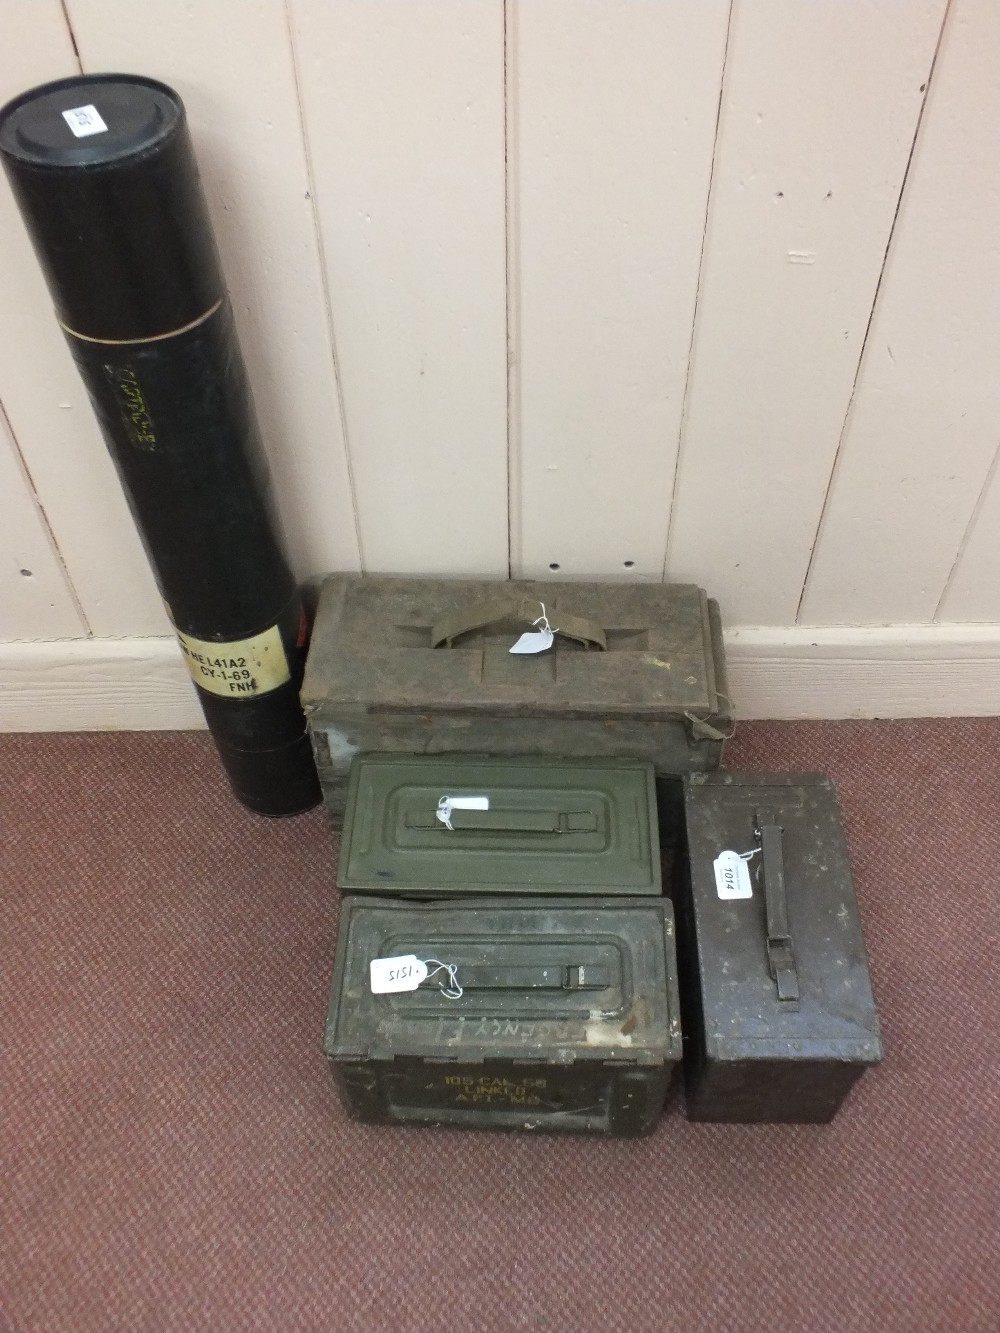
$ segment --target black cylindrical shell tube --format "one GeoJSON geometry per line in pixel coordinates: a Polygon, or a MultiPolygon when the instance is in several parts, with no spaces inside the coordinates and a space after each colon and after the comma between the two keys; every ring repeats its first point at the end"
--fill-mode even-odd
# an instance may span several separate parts
{"type": "Polygon", "coordinates": [[[320,796],[298,694],[304,662],[305,625],[298,591],[279,538],[266,462],[180,99],[167,86],[138,76],[106,75],[63,80],[25,93],[0,111],[0,154],[55,301],[56,310],[98,418],[232,787],[247,807],[272,816],[307,809],[320,796]]]}

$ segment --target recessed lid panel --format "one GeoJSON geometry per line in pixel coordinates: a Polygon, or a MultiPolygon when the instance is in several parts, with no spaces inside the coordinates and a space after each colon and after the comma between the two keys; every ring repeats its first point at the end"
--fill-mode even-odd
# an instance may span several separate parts
{"type": "Polygon", "coordinates": [[[345,899],[324,1049],[334,1058],[386,1058],[413,1055],[464,1060],[510,1058],[525,1061],[607,1059],[655,1064],[680,1055],[671,907],[667,899],[631,900],[605,905],[583,902],[472,901],[423,904],[349,897],[345,899]],[[370,966],[373,959],[409,955],[427,961],[428,975],[416,989],[398,993],[372,993],[370,966]],[[454,969],[453,973],[434,972],[437,962],[454,969]]]}
{"type": "Polygon", "coordinates": [[[337,882],[345,890],[432,896],[486,892],[541,893],[661,894],[661,883],[654,772],[651,764],[627,761],[560,760],[546,757],[484,758],[457,756],[360,755],[352,766],[337,882]]]}

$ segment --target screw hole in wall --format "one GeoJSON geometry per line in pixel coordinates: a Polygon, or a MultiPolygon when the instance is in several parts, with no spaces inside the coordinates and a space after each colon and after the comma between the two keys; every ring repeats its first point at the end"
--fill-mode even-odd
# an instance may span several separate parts
{"type": "Polygon", "coordinates": [[[634,560],[629,559],[624,561],[624,567],[628,568],[632,568],[635,564],[634,560]]]}
{"type": "Polygon", "coordinates": [[[550,570],[557,571],[560,569],[560,564],[557,562],[553,562],[549,564],[550,570]]]}
{"type": "Polygon", "coordinates": [[[32,570],[25,568],[23,568],[19,571],[22,576],[27,578],[32,577],[32,570]]]}

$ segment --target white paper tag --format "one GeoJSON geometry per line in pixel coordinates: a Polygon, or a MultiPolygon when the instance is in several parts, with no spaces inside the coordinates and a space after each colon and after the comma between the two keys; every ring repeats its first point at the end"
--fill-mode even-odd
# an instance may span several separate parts
{"type": "Polygon", "coordinates": [[[416,990],[428,974],[427,964],[413,955],[406,955],[374,959],[370,963],[370,984],[372,993],[390,993],[416,990]]]}
{"type": "Polygon", "coordinates": [[[456,796],[445,795],[440,798],[436,812],[436,818],[449,829],[454,831],[451,821],[451,815],[454,810],[473,810],[488,811],[490,807],[490,798],[484,795],[456,796]]]}
{"type": "Polygon", "coordinates": [[[746,899],[752,898],[753,894],[748,862],[739,852],[726,850],[719,854],[713,863],[718,896],[723,900],[746,899]]]}
{"type": "Polygon", "coordinates": [[[554,641],[554,633],[548,629],[539,631],[528,631],[522,634],[509,650],[510,654],[534,654],[542,652],[550,648],[554,641]]]}
{"type": "Polygon", "coordinates": [[[100,133],[106,132],[108,128],[93,104],[61,112],[75,137],[83,137],[100,133]]]}

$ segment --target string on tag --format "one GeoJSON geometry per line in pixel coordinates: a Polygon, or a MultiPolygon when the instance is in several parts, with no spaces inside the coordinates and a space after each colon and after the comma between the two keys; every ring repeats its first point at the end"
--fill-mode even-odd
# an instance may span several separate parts
{"type": "Polygon", "coordinates": [[[551,625],[543,602],[539,602],[543,614],[531,622],[532,629],[522,634],[508,652],[517,655],[542,653],[552,647],[558,628],[551,625]]]}
{"type": "Polygon", "coordinates": [[[761,847],[757,847],[748,852],[737,853],[741,860],[746,861],[750,860],[761,851],[761,847]]]}
{"type": "Polygon", "coordinates": [[[433,970],[428,971],[426,980],[432,979],[438,972],[443,971],[447,974],[447,985],[442,981],[438,983],[440,991],[446,998],[457,999],[461,998],[464,992],[462,987],[457,979],[457,965],[443,962],[435,958],[429,958],[422,961],[430,968],[433,963],[433,970]]]}
{"type": "Polygon", "coordinates": [[[546,611],[544,602],[539,601],[540,608],[543,614],[532,622],[533,627],[541,625],[543,633],[548,633],[553,635],[558,632],[558,627],[551,627],[546,611]]]}

